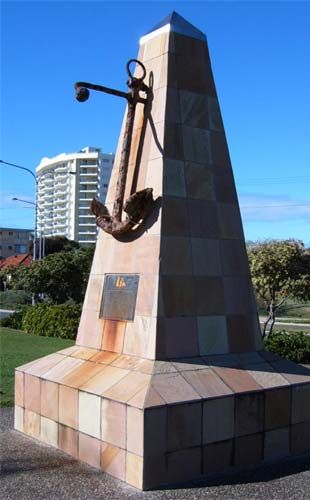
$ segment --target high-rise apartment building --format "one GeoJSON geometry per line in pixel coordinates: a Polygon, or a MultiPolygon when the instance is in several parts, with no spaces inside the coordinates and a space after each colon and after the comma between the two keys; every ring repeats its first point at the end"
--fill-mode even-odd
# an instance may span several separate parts
{"type": "Polygon", "coordinates": [[[52,158],[43,158],[36,169],[37,181],[37,225],[38,235],[44,235],[44,237],[59,236],[64,236],[83,245],[95,242],[98,232],[94,216],[90,210],[91,200],[95,197],[104,202],[106,195],[114,158],[113,154],[102,153],[101,148],[87,147],[76,153],[64,153],[52,158]]]}

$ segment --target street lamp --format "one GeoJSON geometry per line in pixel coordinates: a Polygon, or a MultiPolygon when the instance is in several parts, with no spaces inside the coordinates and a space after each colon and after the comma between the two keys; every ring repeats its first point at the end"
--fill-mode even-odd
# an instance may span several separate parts
{"type": "MultiPolygon", "coordinates": [[[[42,233],[40,230],[39,239],[39,260],[41,260],[41,258],[44,258],[45,252],[45,243],[44,232],[43,235],[43,239],[42,237],[42,233]]],[[[37,205],[37,203],[31,201],[25,200],[15,197],[14,198],[13,196],[12,201],[19,201],[25,203],[27,203],[35,207],[35,209],[39,212],[40,212],[40,208],[37,205]]],[[[29,207],[23,207],[26,208],[31,208],[29,207]]]]}
{"type": "MultiPolygon", "coordinates": [[[[34,178],[35,182],[35,197],[37,200],[37,195],[38,181],[33,171],[27,168],[13,163],[7,162],[3,160],[0,159],[0,163],[6,165],[23,170],[29,173],[34,178]]],[[[33,255],[33,260],[36,260],[36,250],[37,230],[37,204],[32,202],[29,202],[25,200],[20,200],[27,203],[33,204],[35,208],[35,215],[34,234],[33,255]]]]}
{"type": "Polygon", "coordinates": [[[34,206],[37,204],[34,202],[30,202],[32,201],[25,200],[15,197],[14,198],[13,196],[12,201],[19,201],[30,204],[34,206]]]}

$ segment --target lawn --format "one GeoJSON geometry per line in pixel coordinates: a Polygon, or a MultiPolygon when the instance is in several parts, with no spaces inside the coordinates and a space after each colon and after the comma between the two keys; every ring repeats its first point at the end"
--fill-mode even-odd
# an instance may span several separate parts
{"type": "Polygon", "coordinates": [[[0,407],[11,406],[14,401],[14,368],[33,360],[73,345],[75,341],[56,338],[40,337],[27,334],[19,331],[1,327],[0,332],[1,355],[0,360],[0,407]]]}

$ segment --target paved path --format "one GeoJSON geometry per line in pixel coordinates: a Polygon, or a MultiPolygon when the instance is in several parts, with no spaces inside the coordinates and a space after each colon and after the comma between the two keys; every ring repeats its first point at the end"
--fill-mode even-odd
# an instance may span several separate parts
{"type": "Polygon", "coordinates": [[[0,319],[4,318],[8,316],[9,316],[15,312],[14,310],[0,309],[0,319]]]}
{"type": "Polygon", "coordinates": [[[277,464],[265,465],[254,471],[245,472],[236,476],[223,476],[213,480],[198,482],[191,484],[187,487],[146,492],[141,492],[93,468],[78,462],[56,449],[42,444],[12,430],[13,420],[13,413],[12,408],[0,410],[1,424],[1,500],[120,500],[124,499],[135,500],[139,499],[152,500],[202,500],[206,499],[215,500],[306,500],[310,498],[310,453],[296,459],[285,460],[277,464]]]}
{"type": "MultiPolygon", "coordinates": [[[[301,323],[289,321],[288,320],[286,321],[276,321],[275,324],[275,328],[276,326],[278,330],[280,326],[281,327],[288,327],[286,326],[293,327],[291,329],[295,330],[310,331],[310,323],[301,323]]],[[[260,323],[262,326],[266,318],[262,317],[260,317],[260,323]]]]}

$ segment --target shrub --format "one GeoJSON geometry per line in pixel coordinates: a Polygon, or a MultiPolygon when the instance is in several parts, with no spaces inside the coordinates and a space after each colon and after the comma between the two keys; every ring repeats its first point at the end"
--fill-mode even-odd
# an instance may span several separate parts
{"type": "Polygon", "coordinates": [[[28,308],[24,307],[24,308],[11,314],[11,315],[1,319],[0,321],[0,325],[4,327],[7,327],[19,330],[23,329],[22,328],[22,324],[23,318],[28,308]]]}
{"type": "Polygon", "coordinates": [[[310,363],[310,336],[302,332],[291,332],[281,331],[271,335],[264,339],[264,344],[267,351],[270,351],[292,361],[299,363],[310,363]]]}
{"type": "Polygon", "coordinates": [[[33,307],[28,308],[22,322],[22,328],[25,332],[40,336],[55,337],[59,337],[69,339],[75,339],[79,323],[81,312],[81,307],[76,304],[63,304],[57,305],[39,304],[33,307]]]}

